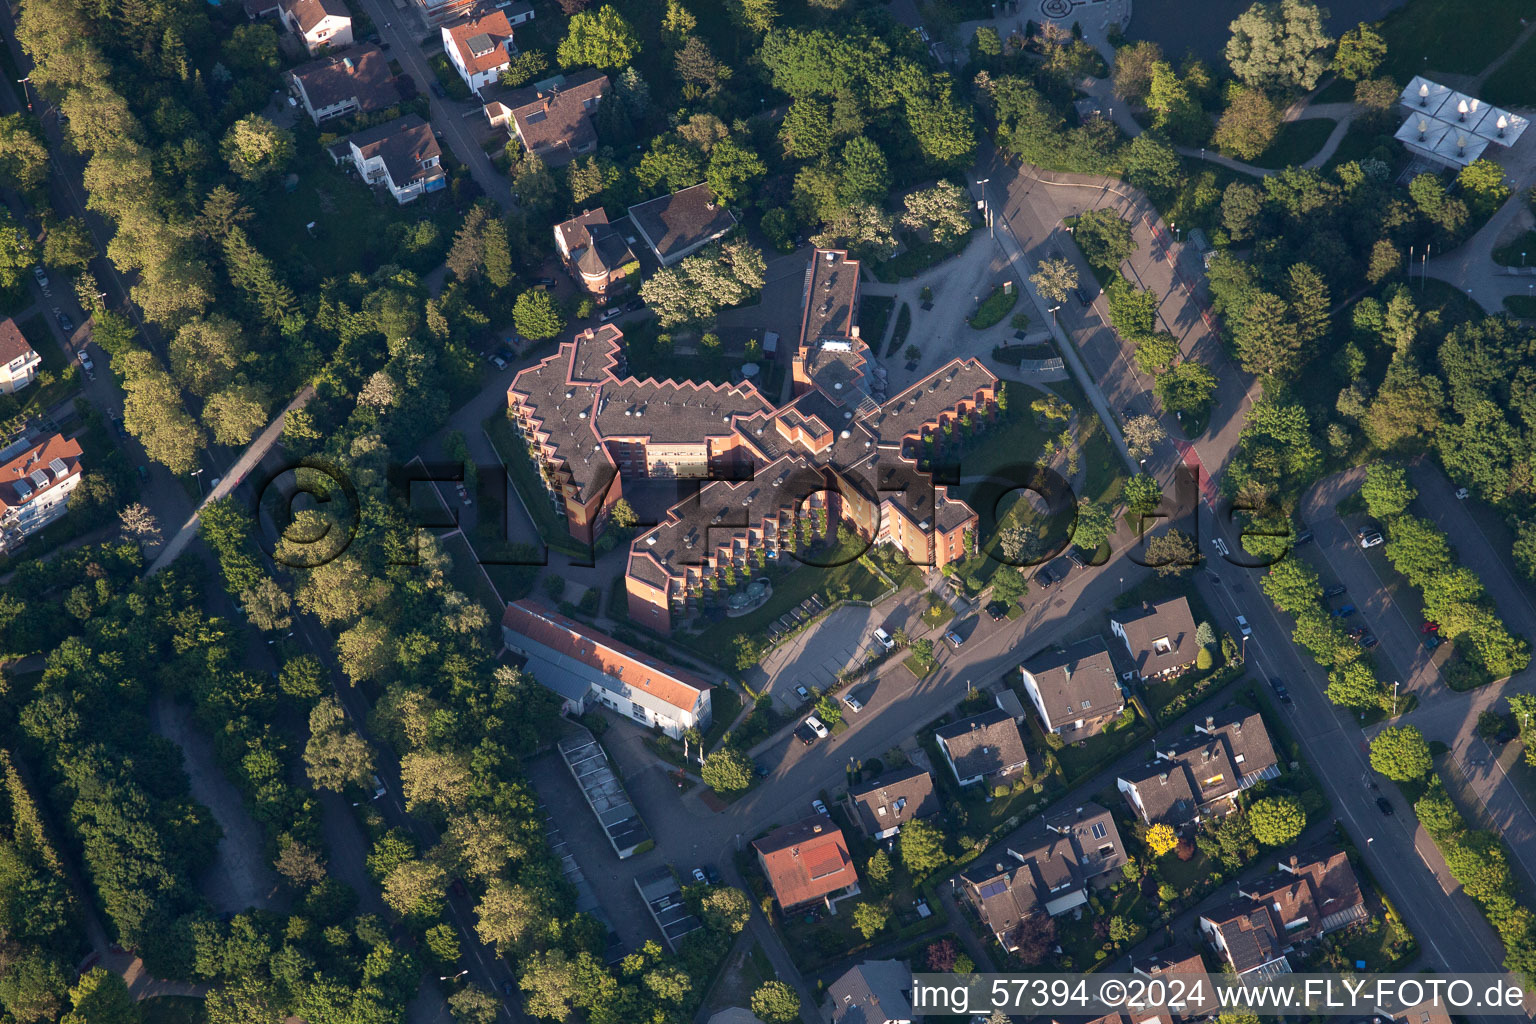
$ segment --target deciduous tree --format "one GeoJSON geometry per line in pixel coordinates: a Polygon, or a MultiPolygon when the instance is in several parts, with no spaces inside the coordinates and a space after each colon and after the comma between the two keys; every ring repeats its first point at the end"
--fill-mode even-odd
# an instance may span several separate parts
{"type": "Polygon", "coordinates": [[[1272,847],[1283,847],[1295,841],[1306,828],[1306,813],[1299,800],[1290,796],[1274,796],[1255,801],[1248,810],[1250,826],[1254,836],[1259,842],[1272,847]]]}
{"type": "Polygon", "coordinates": [[[1432,770],[1433,764],[1430,749],[1421,732],[1414,726],[1386,727],[1371,741],[1370,752],[1371,768],[1395,781],[1409,781],[1421,778],[1432,770]]]}
{"type": "Polygon", "coordinates": [[[607,3],[595,12],[581,11],[570,18],[566,35],[557,48],[557,57],[561,65],[567,68],[588,65],[607,70],[617,70],[631,64],[640,47],[639,39],[629,24],[614,6],[607,3]]]}
{"type": "Polygon", "coordinates": [[[1307,0],[1279,0],[1279,2],[1255,3],[1229,25],[1231,34],[1225,53],[1229,65],[1237,78],[1252,87],[1271,90],[1312,89],[1329,66],[1328,51],[1333,42],[1324,29],[1322,10],[1307,0]]]}

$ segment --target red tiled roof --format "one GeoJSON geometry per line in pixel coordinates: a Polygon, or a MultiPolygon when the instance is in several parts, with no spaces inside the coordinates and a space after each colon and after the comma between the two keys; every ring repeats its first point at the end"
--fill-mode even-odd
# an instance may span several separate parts
{"type": "Polygon", "coordinates": [[[847,888],[857,882],[857,874],[841,830],[826,815],[816,814],[790,825],[785,826],[754,842],[754,847],[762,858],[769,882],[781,908],[793,908],[847,888]]]}
{"type": "Polygon", "coordinates": [[[345,18],[350,21],[350,12],[341,0],[282,0],[281,8],[296,20],[302,32],[307,33],[327,17],[345,18]]]}
{"type": "Polygon", "coordinates": [[[471,75],[509,64],[510,59],[505,43],[513,37],[512,27],[505,13],[499,9],[477,18],[468,18],[448,28],[447,31],[458,53],[460,61],[471,75]],[[472,38],[485,35],[490,48],[477,55],[469,44],[472,38]]]}
{"type": "Polygon", "coordinates": [[[0,466],[0,513],[35,499],[37,495],[80,472],[81,445],[74,440],[65,438],[60,434],[54,434],[46,437],[0,466]],[[55,473],[50,464],[56,459],[61,460],[65,468],[63,473],[55,473]],[[28,494],[24,499],[14,485],[23,481],[27,484],[28,494]],[[39,482],[34,473],[41,473],[47,482],[39,482]]]}
{"type": "Polygon", "coordinates": [[[25,355],[31,351],[31,347],[12,318],[6,317],[0,324],[0,366],[7,364],[16,358],[25,355]]]}
{"type": "Polygon", "coordinates": [[[503,626],[531,639],[686,712],[692,712],[701,693],[712,685],[682,668],[666,665],[608,636],[526,600],[508,604],[503,620],[503,626]]]}

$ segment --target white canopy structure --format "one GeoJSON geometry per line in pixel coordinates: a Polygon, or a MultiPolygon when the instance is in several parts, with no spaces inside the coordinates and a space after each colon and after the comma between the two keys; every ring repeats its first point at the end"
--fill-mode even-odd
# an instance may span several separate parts
{"type": "Polygon", "coordinates": [[[1528,125],[1526,118],[1416,75],[1399,96],[1407,117],[1394,136],[1413,153],[1434,163],[1451,168],[1463,167],[1481,157],[1489,146],[1508,147],[1518,140],[1528,125]]]}

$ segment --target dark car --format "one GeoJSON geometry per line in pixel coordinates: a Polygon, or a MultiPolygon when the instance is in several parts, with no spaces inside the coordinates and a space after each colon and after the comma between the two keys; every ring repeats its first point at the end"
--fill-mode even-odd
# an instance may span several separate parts
{"type": "Polygon", "coordinates": [[[1360,645],[1366,649],[1371,649],[1378,645],[1379,641],[1373,634],[1366,634],[1360,641],[1360,645]]]}
{"type": "Polygon", "coordinates": [[[467,889],[462,879],[454,878],[451,884],[452,891],[457,895],[461,897],[467,897],[467,889]]]}
{"type": "Polygon", "coordinates": [[[1379,796],[1376,800],[1376,804],[1383,815],[1390,816],[1395,813],[1395,809],[1389,800],[1383,796],[1379,796]]]}
{"type": "Polygon", "coordinates": [[[1091,305],[1094,299],[1083,287],[1078,287],[1073,289],[1074,294],[1081,306],[1087,307],[1091,305]]]}
{"type": "Polygon", "coordinates": [[[1296,534],[1293,543],[1294,547],[1304,545],[1314,540],[1314,533],[1309,529],[1304,529],[1296,534]]]}
{"type": "Polygon", "coordinates": [[[1324,599],[1339,596],[1347,592],[1347,587],[1341,584],[1336,584],[1324,590],[1323,595],[1324,599]]]}
{"type": "Polygon", "coordinates": [[[505,997],[511,998],[514,994],[515,990],[513,982],[510,980],[504,980],[501,985],[501,990],[505,997]]]}
{"type": "Polygon", "coordinates": [[[999,601],[992,601],[986,607],[986,611],[993,621],[1000,621],[1006,618],[1008,610],[1008,606],[1005,602],[999,601]]]}
{"type": "Polygon", "coordinates": [[[1286,704],[1291,704],[1292,700],[1284,683],[1278,677],[1272,677],[1269,682],[1279,700],[1286,704]]]}
{"type": "Polygon", "coordinates": [[[433,81],[430,86],[431,91],[440,99],[447,99],[448,95],[446,89],[440,81],[433,81]]]}
{"type": "Polygon", "coordinates": [[[1048,588],[1057,582],[1056,578],[1051,572],[1049,568],[1043,567],[1034,574],[1034,581],[1043,588],[1048,588]]]}
{"type": "Polygon", "coordinates": [[[753,769],[755,774],[760,778],[766,778],[769,774],[769,770],[767,766],[761,762],[754,762],[753,769]]]}
{"type": "Polygon", "coordinates": [[[1439,647],[1443,642],[1442,638],[1437,634],[1428,634],[1424,636],[1423,642],[1426,648],[1432,651],[1439,647]]]}
{"type": "Polygon", "coordinates": [[[803,724],[794,729],[794,735],[799,738],[804,745],[812,745],[818,738],[815,732],[807,725],[803,724]]]}
{"type": "Polygon", "coordinates": [[[72,334],[75,329],[75,325],[69,316],[61,310],[56,313],[56,318],[61,328],[65,334],[72,334]]]}
{"type": "Polygon", "coordinates": [[[1331,612],[1334,617],[1343,618],[1351,616],[1356,613],[1356,608],[1351,604],[1345,604],[1335,609],[1331,612]]]}
{"type": "Polygon", "coordinates": [[[1092,564],[1091,560],[1097,552],[1089,552],[1075,545],[1068,550],[1065,557],[1078,569],[1085,569],[1092,564]]]}
{"type": "Polygon", "coordinates": [[[555,279],[551,277],[542,277],[534,279],[533,284],[537,286],[545,289],[554,287],[556,283],[555,279]]]}
{"type": "Polygon", "coordinates": [[[722,879],[717,869],[712,864],[705,864],[703,869],[710,884],[719,884],[722,879]]]}
{"type": "Polygon", "coordinates": [[[635,312],[645,308],[646,304],[644,300],[640,298],[636,298],[624,304],[622,308],[624,312],[635,312]]]}

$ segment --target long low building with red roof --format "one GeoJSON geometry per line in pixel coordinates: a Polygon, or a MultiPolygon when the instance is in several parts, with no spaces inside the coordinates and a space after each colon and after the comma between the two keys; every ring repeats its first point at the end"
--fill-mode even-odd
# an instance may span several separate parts
{"type": "Polygon", "coordinates": [[[502,621],[503,639],[508,649],[524,659],[523,668],[540,683],[564,698],[564,712],[579,715],[596,701],[642,725],[661,727],[670,737],[679,738],[690,728],[707,729],[712,721],[711,684],[691,672],[660,661],[591,628],[525,599],[508,604],[502,621]]]}
{"type": "Polygon", "coordinates": [[[951,437],[979,429],[997,410],[997,378],[975,359],[954,359],[896,395],[886,395],[885,376],[856,325],[860,266],[842,250],[817,250],[807,268],[800,343],[793,359],[794,396],[777,408],[749,383],[727,385],[636,379],[625,371],[621,332],[611,324],[584,332],[546,359],[518,374],[508,391],[509,415],[531,446],[552,502],[577,541],[595,542],[627,479],[662,477],[708,480],[632,543],[625,582],[631,619],[664,634],[701,605],[706,592],[745,584],[757,569],[796,554],[842,522],[873,544],[890,543],[916,564],[940,567],[964,558],[980,517],[935,481],[929,466],[951,437]]]}

